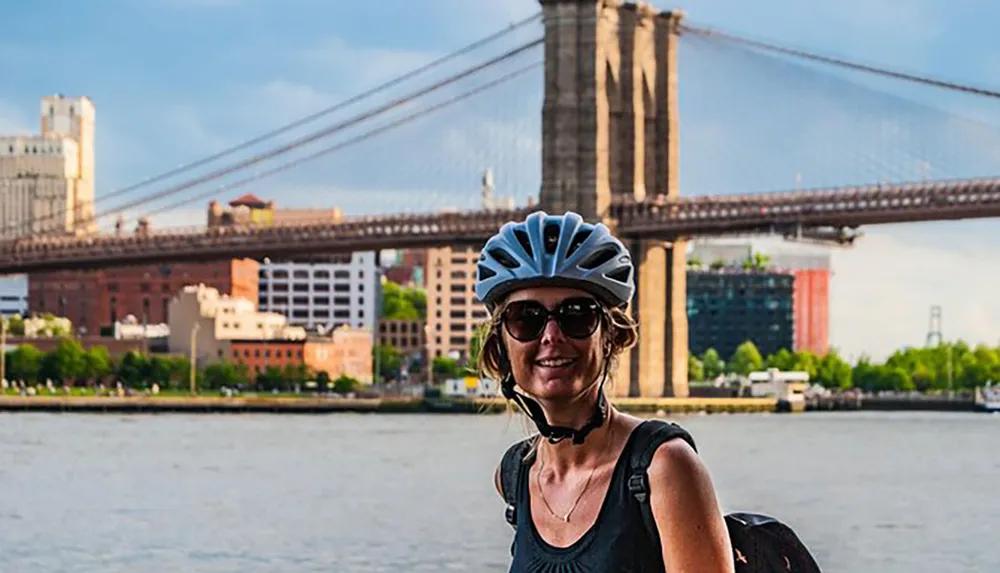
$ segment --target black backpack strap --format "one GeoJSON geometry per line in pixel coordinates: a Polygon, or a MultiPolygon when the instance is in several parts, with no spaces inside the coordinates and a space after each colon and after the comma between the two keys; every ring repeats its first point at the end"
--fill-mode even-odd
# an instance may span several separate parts
{"type": "Polygon", "coordinates": [[[500,485],[502,494],[506,504],[505,517],[509,524],[516,529],[517,519],[516,510],[519,478],[521,469],[526,463],[525,457],[533,442],[534,438],[528,438],[510,446],[502,458],[500,470],[500,485]]]}
{"type": "Polygon", "coordinates": [[[628,482],[629,490],[638,503],[648,535],[656,548],[660,547],[659,533],[654,518],[649,500],[650,491],[648,474],[647,470],[657,449],[663,444],[671,440],[678,438],[684,439],[697,451],[693,438],[688,432],[676,424],[659,420],[646,420],[633,430],[634,434],[632,441],[630,456],[630,472],[628,482]]]}

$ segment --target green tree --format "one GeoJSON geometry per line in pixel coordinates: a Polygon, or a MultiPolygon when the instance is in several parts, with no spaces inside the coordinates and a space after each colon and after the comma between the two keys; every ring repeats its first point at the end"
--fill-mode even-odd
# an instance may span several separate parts
{"type": "Polygon", "coordinates": [[[71,339],[64,339],[51,351],[45,354],[41,361],[40,378],[56,381],[69,382],[81,378],[84,373],[85,363],[85,352],[79,341],[71,339]]]}
{"type": "Polygon", "coordinates": [[[750,341],[746,341],[739,346],[734,352],[728,364],[728,372],[747,375],[754,371],[762,370],[763,366],[763,360],[756,346],[750,341]]]}
{"type": "Polygon", "coordinates": [[[340,394],[346,394],[352,392],[356,392],[361,386],[360,381],[345,374],[341,374],[333,383],[333,392],[340,394]]]}
{"type": "Polygon", "coordinates": [[[686,265],[688,268],[695,269],[701,269],[703,266],[702,260],[698,256],[693,256],[689,258],[688,257],[686,265]]]}
{"type": "Polygon", "coordinates": [[[319,371],[316,376],[316,380],[317,386],[319,391],[323,392],[327,392],[330,388],[331,383],[331,379],[329,375],[326,371],[319,371]]]}
{"type": "Polygon", "coordinates": [[[469,375],[476,375],[478,371],[478,360],[482,349],[482,345],[486,332],[485,326],[476,329],[469,341],[468,357],[466,370],[469,375]]]}
{"type": "Polygon", "coordinates": [[[703,368],[703,373],[704,379],[711,380],[715,379],[725,372],[725,364],[720,358],[717,351],[713,348],[708,348],[700,358],[703,368]]]}
{"type": "Polygon", "coordinates": [[[300,388],[310,379],[310,372],[306,364],[287,364],[282,370],[282,374],[286,382],[286,388],[291,391],[297,384],[300,388]]]}
{"type": "Polygon", "coordinates": [[[767,269],[771,265],[771,260],[769,256],[762,253],[754,252],[747,257],[742,263],[742,267],[747,270],[762,271],[767,269]]]}
{"type": "Polygon", "coordinates": [[[403,298],[416,310],[418,318],[421,320],[426,320],[426,294],[422,289],[412,288],[406,288],[403,293],[403,298]]]}
{"type": "Polygon", "coordinates": [[[24,336],[25,328],[23,316],[15,315],[8,320],[8,334],[15,336],[24,336]]]}
{"type": "Polygon", "coordinates": [[[448,357],[435,357],[432,362],[433,374],[436,380],[453,379],[461,377],[464,373],[464,369],[460,367],[455,359],[448,357]]]}
{"type": "Polygon", "coordinates": [[[796,362],[795,357],[789,350],[782,348],[776,353],[769,355],[764,363],[767,368],[776,368],[782,371],[794,371],[796,362]]]}
{"type": "MultiPolygon", "coordinates": [[[[404,291],[400,285],[390,281],[386,281],[382,286],[382,317],[389,320],[416,320],[420,318],[420,314],[414,304],[404,291]]],[[[426,309],[426,301],[424,300],[424,306],[426,309]]]]}
{"type": "MultiPolygon", "coordinates": [[[[246,383],[249,379],[247,366],[243,363],[237,364],[224,362],[209,364],[204,370],[204,389],[209,390],[217,390],[223,387],[233,388],[246,383]]],[[[203,384],[200,380],[198,384],[203,384]]]]}
{"type": "Polygon", "coordinates": [[[377,364],[377,375],[379,379],[395,379],[399,374],[403,359],[401,352],[396,348],[389,345],[376,345],[373,349],[373,372],[376,371],[375,365],[377,364]]]}
{"type": "Polygon", "coordinates": [[[116,372],[117,378],[126,386],[132,388],[138,388],[143,385],[148,368],[146,357],[135,351],[128,351],[122,357],[120,361],[117,365],[116,372]]]}
{"type": "Polygon", "coordinates": [[[852,368],[847,362],[842,359],[836,351],[831,350],[823,357],[818,360],[815,382],[826,388],[848,389],[852,387],[852,368]]]}
{"type": "Polygon", "coordinates": [[[702,362],[694,355],[689,353],[688,362],[688,378],[692,381],[703,381],[705,378],[704,368],[702,362]]]}
{"type": "Polygon", "coordinates": [[[255,387],[262,391],[268,392],[277,391],[283,391],[288,388],[287,381],[285,374],[280,367],[273,365],[267,365],[262,372],[258,373],[255,379],[255,387]]]}
{"type": "Polygon", "coordinates": [[[44,355],[39,349],[29,344],[23,344],[6,354],[6,377],[10,380],[22,380],[26,382],[33,382],[38,380],[42,362],[44,355]]]}
{"type": "Polygon", "coordinates": [[[722,259],[715,259],[710,265],[710,269],[716,271],[723,269],[726,265],[726,262],[722,259]]]}
{"type": "Polygon", "coordinates": [[[111,374],[113,370],[111,358],[107,347],[102,345],[94,345],[87,350],[83,356],[83,369],[81,375],[85,379],[99,382],[111,374]]]}

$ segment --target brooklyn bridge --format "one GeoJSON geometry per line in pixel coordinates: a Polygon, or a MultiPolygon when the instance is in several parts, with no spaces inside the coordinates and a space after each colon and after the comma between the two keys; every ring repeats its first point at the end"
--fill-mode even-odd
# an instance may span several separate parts
{"type": "MultiPolygon", "coordinates": [[[[86,236],[35,236],[0,243],[0,273],[104,268],[142,263],[264,257],[458,245],[478,246],[502,224],[538,207],[554,213],[569,210],[606,223],[632,245],[636,260],[638,290],[633,310],[641,315],[642,337],[623,368],[642,396],[687,395],[687,321],[684,303],[686,241],[693,237],[759,233],[840,243],[854,243],[863,225],[1000,217],[1000,178],[986,172],[939,180],[897,168],[891,177],[784,190],[737,189],[735,194],[681,194],[681,99],[685,78],[701,70],[680,68],[679,55],[687,41],[734,51],[889,81],[983,99],[997,99],[997,92],[734,35],[689,23],[683,14],[609,0],[541,0],[541,12],[344,103],[372,103],[370,109],[291,140],[285,134],[342,109],[341,103],[258,138],[145,181],[144,187],[219,161],[271,138],[285,143],[146,194],[95,215],[99,219],[143,212],[144,206],[167,198],[175,201],[149,214],[225,195],[285,171],[298,169],[370,140],[376,145],[394,131],[432,116],[443,117],[489,92],[534,76],[541,85],[541,158],[535,205],[401,213],[386,204],[382,214],[349,215],[333,220],[273,224],[265,222],[180,228],[139,227],[86,236]],[[448,62],[463,62],[463,68],[395,98],[379,98],[378,94],[448,62]],[[475,60],[469,53],[528,30],[528,38],[492,56],[475,60]],[[360,128],[381,117],[391,120],[365,130],[360,128]],[[418,103],[435,94],[444,95],[435,102],[418,103]]],[[[890,148],[882,158],[860,153],[863,161],[886,168],[898,151],[890,148]]],[[[139,189],[135,185],[104,197],[123,196],[139,189]]],[[[760,134],[761,146],[769,139],[766,122],[760,134]]],[[[720,153],[718,162],[734,160],[720,153]]]]}

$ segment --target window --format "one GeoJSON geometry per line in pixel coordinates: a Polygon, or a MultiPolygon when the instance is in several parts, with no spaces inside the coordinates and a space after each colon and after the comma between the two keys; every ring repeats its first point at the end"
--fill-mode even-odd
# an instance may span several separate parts
{"type": "Polygon", "coordinates": [[[296,292],[309,292],[309,285],[307,284],[301,283],[297,283],[293,285],[293,291],[296,292]]]}
{"type": "Polygon", "coordinates": [[[337,279],[349,279],[350,277],[350,272],[345,270],[338,270],[334,272],[334,278],[337,279]]]}
{"type": "Polygon", "coordinates": [[[346,306],[350,304],[350,298],[348,297],[335,297],[333,300],[335,305],[344,306],[346,306]]]}
{"type": "Polygon", "coordinates": [[[319,270],[315,271],[314,276],[317,279],[329,279],[330,275],[329,271],[325,270],[319,270]]]}
{"type": "Polygon", "coordinates": [[[293,271],[293,278],[298,279],[308,279],[309,275],[308,271],[304,270],[297,270],[293,271]]]}
{"type": "Polygon", "coordinates": [[[339,283],[334,285],[334,292],[350,292],[350,285],[348,284],[343,283],[339,283]]]}

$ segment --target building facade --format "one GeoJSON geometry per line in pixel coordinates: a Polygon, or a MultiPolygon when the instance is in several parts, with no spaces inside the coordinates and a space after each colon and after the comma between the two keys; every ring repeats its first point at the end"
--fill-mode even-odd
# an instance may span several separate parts
{"type": "Polygon", "coordinates": [[[425,277],[427,286],[427,340],[428,358],[453,357],[462,362],[468,359],[469,344],[478,326],[489,317],[485,308],[475,295],[475,269],[480,251],[471,248],[459,249],[446,248],[428,249],[425,277]]]}
{"type": "Polygon", "coordinates": [[[0,315],[7,316],[19,315],[23,316],[27,314],[28,310],[28,279],[27,275],[20,274],[14,275],[0,276],[0,315]]]}
{"type": "Polygon", "coordinates": [[[97,229],[93,219],[94,197],[94,131],[96,112],[92,102],[86,97],[69,98],[56,95],[42,98],[40,108],[41,134],[0,136],[0,239],[49,234],[92,233],[97,229]]]}
{"type": "Polygon", "coordinates": [[[259,267],[259,297],[254,299],[258,301],[261,310],[280,314],[286,317],[290,324],[328,331],[340,326],[349,325],[374,330],[381,290],[376,265],[374,252],[359,252],[327,262],[266,262],[259,267]]]}
{"type": "Polygon", "coordinates": [[[397,350],[405,357],[410,357],[423,354],[426,344],[425,329],[426,323],[421,320],[387,320],[383,319],[379,321],[378,344],[391,347],[397,350]]]}
{"type": "Polygon", "coordinates": [[[734,268],[717,270],[692,270],[687,273],[687,306],[689,326],[689,351],[699,355],[713,347],[723,360],[728,360],[739,345],[748,340],[753,342],[764,357],[781,349],[793,349],[795,324],[793,302],[795,277],[793,273],[777,271],[746,271],[734,268]]]}
{"type": "Polygon", "coordinates": [[[58,271],[30,274],[28,278],[28,309],[30,313],[48,313],[69,318],[79,332],[97,334],[129,315],[134,316],[141,324],[169,323],[169,308],[172,297],[187,285],[206,284],[222,293],[255,301],[257,297],[259,263],[250,259],[198,263],[177,263],[80,271],[58,271]]]}
{"type": "Polygon", "coordinates": [[[171,302],[168,346],[171,352],[194,354],[202,364],[225,361],[247,364],[252,379],[269,366],[283,367],[303,364],[314,372],[326,371],[333,379],[345,373],[364,382],[371,382],[372,334],[370,330],[345,326],[334,330],[326,337],[309,336],[303,327],[289,325],[283,315],[258,311],[252,300],[220,294],[219,290],[203,285],[185,287],[171,302]]]}
{"type": "MultiPolygon", "coordinates": [[[[794,275],[793,309],[794,313],[794,341],[790,350],[810,352],[824,356],[829,350],[829,303],[830,281],[832,275],[830,254],[825,252],[791,250],[788,246],[766,249],[771,268],[786,270],[794,275]]],[[[738,266],[756,251],[753,242],[709,241],[694,242],[688,260],[698,259],[705,269],[713,265],[738,266]]]]}
{"type": "Polygon", "coordinates": [[[252,380],[269,367],[284,368],[290,366],[304,365],[314,375],[325,371],[333,381],[344,374],[365,383],[372,383],[372,338],[369,330],[345,326],[334,330],[329,337],[310,337],[298,340],[231,340],[223,343],[227,356],[232,362],[246,364],[252,380]]]}

